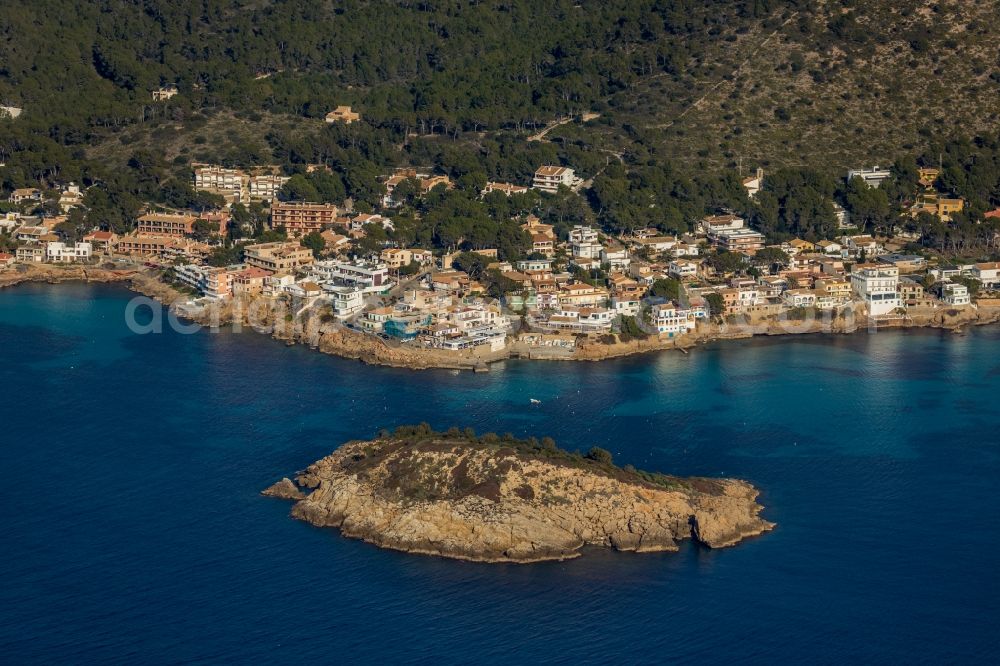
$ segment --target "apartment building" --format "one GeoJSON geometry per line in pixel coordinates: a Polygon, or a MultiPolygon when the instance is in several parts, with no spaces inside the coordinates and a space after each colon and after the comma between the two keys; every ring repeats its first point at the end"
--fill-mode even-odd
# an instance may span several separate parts
{"type": "Polygon", "coordinates": [[[899,289],[899,269],[894,266],[873,264],[861,264],[855,267],[851,275],[852,292],[867,304],[869,315],[874,316],[884,315],[904,306],[899,289]]]}
{"type": "Polygon", "coordinates": [[[257,267],[251,266],[232,274],[231,279],[231,288],[234,296],[246,295],[247,296],[257,296],[262,294],[264,290],[265,280],[273,274],[269,271],[257,267]]]}
{"type": "Polygon", "coordinates": [[[193,164],[195,189],[209,192],[223,196],[230,203],[237,203],[244,202],[249,196],[248,186],[249,178],[242,170],[206,164],[193,164]]]}
{"type": "Polygon", "coordinates": [[[45,253],[45,257],[46,261],[54,263],[69,263],[88,260],[92,255],[92,247],[90,243],[84,242],[79,242],[74,245],[69,245],[62,242],[50,242],[46,244],[45,253]]]}
{"type": "Polygon", "coordinates": [[[624,248],[610,249],[606,248],[602,248],[600,252],[600,260],[602,265],[608,265],[612,271],[627,271],[631,262],[630,256],[628,250],[624,248]]]}
{"type": "Polygon", "coordinates": [[[551,329],[591,333],[603,333],[610,332],[615,315],[614,311],[604,308],[583,307],[568,305],[558,307],[546,322],[551,329]]]}
{"type": "Polygon", "coordinates": [[[393,283],[389,276],[389,270],[387,265],[383,263],[351,262],[331,261],[327,262],[319,262],[314,266],[313,271],[320,279],[334,283],[361,287],[367,293],[379,293],[391,287],[393,283]]]}
{"type": "Polygon", "coordinates": [[[249,177],[249,196],[251,200],[262,201],[271,201],[277,197],[281,189],[290,178],[286,176],[275,174],[264,174],[249,177]]]}
{"type": "Polygon", "coordinates": [[[142,234],[148,234],[172,236],[182,236],[192,233],[194,224],[197,218],[193,215],[164,213],[147,213],[137,218],[137,233],[142,234]]]}
{"type": "Polygon", "coordinates": [[[290,238],[299,238],[313,232],[321,232],[325,225],[332,225],[338,213],[338,207],[332,204],[327,204],[304,202],[283,202],[275,201],[271,207],[271,228],[283,227],[290,238]]]}
{"type": "Polygon", "coordinates": [[[717,232],[713,237],[713,242],[720,248],[730,252],[740,252],[746,254],[752,254],[764,247],[765,243],[765,238],[763,234],[748,228],[742,228],[733,230],[717,232]]]}
{"type": "Polygon", "coordinates": [[[575,174],[573,169],[567,167],[557,166],[545,165],[538,168],[534,174],[533,183],[533,187],[544,192],[553,193],[557,192],[560,186],[571,187],[575,182],[575,174]]]}
{"type": "Polygon", "coordinates": [[[719,233],[739,230],[745,228],[745,220],[737,215],[729,214],[705,217],[701,222],[701,227],[704,233],[710,237],[719,233]]]}
{"type": "Polygon", "coordinates": [[[602,251],[603,247],[598,240],[598,232],[593,228],[586,226],[576,226],[569,232],[569,240],[571,247],[572,257],[580,259],[599,259],[602,251]]]}
{"type": "Polygon", "coordinates": [[[244,258],[247,265],[273,272],[291,271],[302,266],[313,264],[313,255],[311,250],[303,247],[296,242],[272,242],[245,246],[244,251],[244,258]]]}
{"type": "Polygon", "coordinates": [[[210,249],[207,245],[187,239],[174,236],[139,234],[129,234],[120,238],[117,245],[118,253],[123,254],[145,256],[161,258],[174,257],[181,257],[196,258],[206,256],[210,249]]]}

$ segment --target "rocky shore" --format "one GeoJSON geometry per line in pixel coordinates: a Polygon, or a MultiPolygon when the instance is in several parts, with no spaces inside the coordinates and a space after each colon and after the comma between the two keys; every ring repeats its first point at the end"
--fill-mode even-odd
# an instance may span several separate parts
{"type": "Polygon", "coordinates": [[[68,264],[64,266],[45,264],[20,264],[12,268],[0,272],[0,288],[9,287],[28,282],[60,283],[73,281],[102,283],[123,282],[129,281],[138,273],[137,269],[131,268],[118,269],[76,264],[68,264]]]}
{"type": "Polygon", "coordinates": [[[532,562],[578,558],[584,545],[606,547],[622,551],[649,552],[677,550],[679,541],[689,538],[712,548],[726,547],[774,528],[774,524],[761,518],[756,489],[747,482],[733,479],[683,478],[640,472],[584,457],[536,442],[423,431],[420,426],[372,440],[347,443],[291,479],[285,478],[264,491],[264,495],[295,501],[290,515],[319,527],[336,527],[344,534],[388,549],[481,562],[532,562]]]}

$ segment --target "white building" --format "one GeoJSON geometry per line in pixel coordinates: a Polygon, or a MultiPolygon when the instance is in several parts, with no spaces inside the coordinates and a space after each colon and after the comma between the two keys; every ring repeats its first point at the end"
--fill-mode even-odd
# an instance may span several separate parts
{"type": "Polygon", "coordinates": [[[515,265],[519,271],[550,271],[552,266],[553,260],[548,258],[543,258],[539,259],[532,259],[520,260],[515,263],[515,265]]]}
{"type": "Polygon", "coordinates": [[[855,177],[861,177],[868,186],[877,188],[880,184],[891,176],[891,170],[878,167],[877,165],[869,169],[855,169],[849,170],[846,177],[848,182],[855,177]]]}
{"type": "Polygon", "coordinates": [[[577,225],[569,232],[568,236],[570,243],[597,242],[599,235],[597,230],[589,226],[577,225]]]}
{"type": "Polygon", "coordinates": [[[611,270],[627,271],[631,262],[628,251],[623,248],[615,250],[609,250],[605,248],[600,251],[601,264],[609,264],[611,270]]]}
{"type": "Polygon", "coordinates": [[[764,176],[763,168],[757,168],[754,175],[743,179],[742,183],[747,192],[748,196],[752,198],[755,197],[762,187],[764,176]]]}
{"type": "Polygon", "coordinates": [[[970,295],[968,289],[965,285],[948,281],[941,284],[941,300],[949,305],[958,306],[970,305],[971,301],[970,295]]]}
{"type": "Polygon", "coordinates": [[[484,196],[492,192],[500,192],[508,196],[527,193],[528,189],[527,187],[508,183],[496,182],[488,182],[481,193],[484,196]]]}
{"type": "Polygon", "coordinates": [[[668,263],[668,273],[672,276],[678,279],[686,279],[695,277],[697,274],[699,262],[683,259],[674,259],[668,263]]]}
{"type": "Polygon", "coordinates": [[[859,257],[863,250],[867,258],[872,258],[885,253],[884,247],[875,240],[872,236],[863,235],[857,236],[846,236],[842,237],[844,247],[847,251],[848,256],[859,257]]]}
{"type": "Polygon", "coordinates": [[[559,186],[571,187],[575,182],[575,175],[574,170],[567,167],[557,166],[545,165],[538,168],[534,174],[533,185],[534,188],[545,192],[554,193],[558,191],[559,186]]]}
{"type": "Polygon", "coordinates": [[[598,241],[598,232],[593,228],[586,226],[576,226],[569,232],[569,241],[571,245],[572,256],[575,258],[590,259],[599,259],[603,248],[598,241]]]}
{"type": "Polygon", "coordinates": [[[83,194],[79,186],[71,182],[65,188],[60,191],[60,197],[58,203],[60,208],[63,213],[68,213],[71,209],[82,205],[83,201],[83,194]]]}
{"type": "Polygon", "coordinates": [[[252,176],[249,179],[249,197],[254,200],[265,201],[270,201],[276,198],[284,184],[287,183],[290,178],[286,176],[271,174],[252,176]]]}
{"type": "Polygon", "coordinates": [[[290,273],[278,273],[269,276],[264,279],[263,294],[266,296],[276,296],[287,291],[295,285],[295,277],[290,273]]]}
{"type": "Polygon", "coordinates": [[[554,329],[588,333],[603,333],[610,332],[615,315],[615,311],[605,308],[595,308],[564,305],[558,307],[548,319],[548,326],[554,329]]]}
{"type": "Polygon", "coordinates": [[[815,244],[818,250],[825,255],[829,256],[842,257],[843,246],[835,241],[821,240],[815,244]]]}
{"type": "Polygon", "coordinates": [[[199,292],[203,292],[207,279],[207,267],[195,264],[183,264],[174,267],[174,273],[177,280],[186,286],[199,292]]]}
{"type": "Polygon", "coordinates": [[[817,296],[815,291],[807,289],[788,289],[782,295],[782,299],[785,305],[792,307],[812,307],[816,305],[817,300],[817,296]]]}
{"type": "Polygon", "coordinates": [[[394,283],[390,278],[388,266],[380,262],[365,262],[359,261],[353,262],[326,261],[315,263],[311,269],[312,273],[320,279],[337,284],[361,287],[365,293],[381,293],[392,287],[394,283]]]}
{"type": "Polygon", "coordinates": [[[222,195],[233,203],[241,203],[248,194],[247,190],[248,176],[241,170],[212,165],[193,164],[195,184],[195,189],[222,195]]]}
{"type": "Polygon", "coordinates": [[[678,243],[669,249],[668,253],[675,258],[700,256],[700,249],[698,243],[683,241],[678,243]]]}
{"type": "Polygon", "coordinates": [[[611,299],[611,308],[615,315],[630,316],[636,316],[642,311],[642,305],[640,300],[636,297],[614,295],[611,299]]]}
{"type": "Polygon", "coordinates": [[[987,263],[979,263],[974,265],[970,272],[970,275],[981,282],[984,289],[993,290],[1000,287],[1000,262],[991,262],[987,263]]]}
{"type": "Polygon", "coordinates": [[[701,226],[704,233],[710,237],[714,237],[720,233],[729,232],[733,232],[744,228],[745,224],[745,220],[737,215],[728,214],[726,215],[712,216],[705,218],[701,221],[701,226]]]}
{"type": "Polygon", "coordinates": [[[45,255],[46,261],[59,263],[68,262],[86,261],[92,256],[92,244],[85,242],[79,242],[71,246],[61,242],[49,242],[46,246],[45,255]]]}
{"type": "Polygon", "coordinates": [[[507,335],[511,328],[510,318],[501,313],[498,303],[475,302],[450,309],[446,317],[440,318],[436,324],[430,328],[428,342],[433,346],[451,350],[459,350],[486,345],[494,352],[505,348],[507,335]]]}
{"type": "Polygon", "coordinates": [[[701,307],[684,308],[673,302],[653,306],[651,313],[652,322],[660,334],[665,334],[671,337],[689,332],[695,329],[697,321],[706,317],[705,309],[701,307]]]}
{"type": "Polygon", "coordinates": [[[359,313],[363,310],[365,304],[364,300],[365,292],[363,288],[356,286],[346,286],[324,285],[323,289],[330,296],[335,316],[339,319],[347,319],[359,313]]]}
{"type": "Polygon", "coordinates": [[[881,316],[892,312],[896,309],[904,307],[899,288],[899,271],[895,266],[885,265],[864,264],[856,266],[851,275],[851,284],[853,293],[860,299],[865,301],[870,316],[881,316]]]}

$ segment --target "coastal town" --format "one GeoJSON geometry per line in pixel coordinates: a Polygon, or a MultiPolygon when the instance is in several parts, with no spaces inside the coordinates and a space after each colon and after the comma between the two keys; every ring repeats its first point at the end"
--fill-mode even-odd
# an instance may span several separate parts
{"type": "MultiPolygon", "coordinates": [[[[565,357],[582,345],[612,345],[639,339],[667,346],[681,344],[708,326],[739,320],[759,322],[843,317],[846,310],[874,325],[905,325],[915,316],[965,312],[1000,304],[994,293],[1000,286],[1000,262],[946,263],[926,252],[913,252],[916,237],[904,228],[891,228],[879,236],[852,220],[849,210],[832,201],[838,228],[829,238],[772,240],[733,210],[720,210],[689,222],[689,232],[670,235],[655,227],[634,229],[624,235],[581,223],[562,228],[531,213],[514,218],[527,250],[520,257],[462,240],[450,247],[410,246],[392,239],[394,213],[407,202],[456,187],[447,175],[416,168],[401,168],[381,176],[381,206],[361,213],[347,200],[338,204],[296,199],[288,186],[293,177],[275,165],[244,169],[192,163],[193,189],[211,196],[216,207],[202,210],[169,210],[151,204],[127,234],[94,227],[71,241],[65,231],[68,217],[85,205],[86,190],[71,182],[54,189],[18,188],[9,193],[0,228],[10,250],[0,254],[0,270],[17,273],[38,265],[140,267],[184,294],[188,309],[259,299],[293,303],[295,313],[312,313],[374,343],[418,350],[495,354],[513,346],[529,355],[565,357]],[[234,208],[257,204],[267,217],[267,229],[253,237],[234,218],[234,208]]],[[[584,183],[569,165],[539,165],[531,183],[486,182],[479,196],[576,195],[584,183]]],[[[920,168],[920,189],[903,214],[931,216],[945,224],[966,202],[938,189],[939,169],[920,168]]],[[[893,174],[887,168],[850,169],[843,178],[858,188],[874,190],[893,174]]],[[[765,188],[768,175],[760,168],[740,180],[751,201],[765,188]]],[[[353,111],[340,107],[326,121],[353,123],[353,111]]],[[[985,213],[985,218],[1000,218],[999,209],[985,213]]]]}

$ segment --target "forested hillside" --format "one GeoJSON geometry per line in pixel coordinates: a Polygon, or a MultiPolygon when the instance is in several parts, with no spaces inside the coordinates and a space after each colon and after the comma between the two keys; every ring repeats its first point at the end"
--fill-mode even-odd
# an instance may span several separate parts
{"type": "Polygon", "coordinates": [[[599,100],[660,72],[682,72],[691,56],[761,9],[772,3],[665,1],[552,2],[440,0],[435,2],[187,0],[168,2],[109,0],[81,3],[63,0],[5,2],[0,97],[78,129],[82,120],[98,126],[121,125],[143,117],[135,102],[147,102],[151,88],[175,82],[195,107],[213,106],[285,112],[320,118],[334,102],[353,101],[375,122],[408,125],[422,131],[449,131],[541,123],[559,114],[585,110],[599,100]]]}
{"type": "Polygon", "coordinates": [[[604,113],[604,139],[615,146],[662,141],[689,158],[797,163],[813,161],[827,150],[849,159],[867,148],[873,155],[963,128],[969,135],[996,122],[1000,80],[994,36],[999,22],[995,2],[970,0],[904,0],[888,3],[782,0],[626,0],[529,2],[524,0],[344,1],[286,0],[101,0],[83,3],[60,0],[8,0],[0,14],[0,102],[27,109],[24,121],[62,143],[82,142],[92,131],[148,122],[162,112],[180,118],[200,110],[227,110],[319,118],[337,103],[354,103],[373,124],[417,132],[455,134],[488,129],[531,127],[561,115],[594,110],[604,113]],[[177,84],[183,94],[165,110],[150,103],[150,90],[164,84],[177,84]]]}
{"type": "MultiPolygon", "coordinates": [[[[321,187],[330,200],[345,195],[369,207],[379,201],[379,177],[402,163],[436,167],[472,194],[486,178],[526,184],[539,163],[566,163],[594,184],[583,197],[550,197],[524,205],[554,222],[596,221],[620,231],[645,224],[681,231],[700,215],[724,207],[743,210],[772,234],[824,235],[832,223],[830,196],[852,206],[833,182],[850,166],[897,163],[899,177],[912,181],[917,161],[944,167],[943,185],[968,199],[976,215],[1000,203],[997,131],[1000,60],[995,44],[1000,19],[995,0],[899,0],[888,2],[777,0],[342,0],[7,0],[0,9],[0,104],[23,109],[17,119],[0,118],[0,190],[75,182],[98,186],[88,190],[88,223],[121,230],[146,202],[196,208],[205,204],[191,188],[191,161],[244,166],[276,164],[293,174],[312,162],[330,165],[334,179],[321,187]],[[736,175],[759,165],[776,174],[762,202],[751,209],[736,175]],[[328,126],[321,117],[342,103],[362,113],[362,123],[328,126]],[[536,142],[528,137],[558,118],[573,117],[536,142]],[[168,101],[153,102],[152,90],[175,85],[179,93],[168,101]]],[[[504,211],[460,211],[456,202],[448,214],[487,219],[504,211]]],[[[871,219],[889,219],[890,200],[871,219]]]]}

